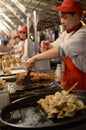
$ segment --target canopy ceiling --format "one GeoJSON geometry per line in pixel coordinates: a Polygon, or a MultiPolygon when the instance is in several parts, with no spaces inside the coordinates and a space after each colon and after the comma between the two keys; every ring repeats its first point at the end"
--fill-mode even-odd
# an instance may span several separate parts
{"type": "MultiPolygon", "coordinates": [[[[30,19],[30,25],[33,25],[33,11],[36,10],[38,18],[37,21],[37,28],[38,30],[42,30],[42,29],[57,25],[61,24],[60,23],[59,19],[58,14],[57,12],[51,10],[53,6],[59,5],[61,4],[63,0],[0,0],[0,26],[1,30],[6,31],[8,32],[6,33],[8,33],[13,30],[17,30],[19,26],[26,25],[27,23],[27,17],[31,18],[30,19]],[[3,30],[2,28],[3,26],[3,30]]],[[[86,0],[77,0],[84,9],[85,11],[86,9],[86,0]]],[[[84,22],[86,22],[86,11],[83,17],[84,22]]]]}

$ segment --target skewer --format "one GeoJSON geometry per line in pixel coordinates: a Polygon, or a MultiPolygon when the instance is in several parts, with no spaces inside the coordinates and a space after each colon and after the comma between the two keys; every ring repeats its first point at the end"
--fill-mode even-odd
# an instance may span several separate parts
{"type": "Polygon", "coordinates": [[[78,82],[76,82],[68,91],[69,94],[71,90],[72,90],[77,86],[78,82]]]}

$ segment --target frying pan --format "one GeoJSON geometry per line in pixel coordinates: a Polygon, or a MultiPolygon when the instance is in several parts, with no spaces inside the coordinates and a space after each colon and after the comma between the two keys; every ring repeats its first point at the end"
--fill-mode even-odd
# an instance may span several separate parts
{"type": "MultiPolygon", "coordinates": [[[[86,119],[86,109],[80,111],[75,114],[75,116],[71,117],[69,117],[61,119],[48,119],[46,115],[42,110],[37,102],[40,98],[44,98],[45,96],[50,94],[54,94],[54,92],[46,92],[48,93],[40,94],[29,97],[28,96],[20,99],[16,100],[2,109],[0,116],[1,120],[1,122],[5,124],[6,125],[10,126],[14,128],[23,129],[40,128],[54,128],[63,129],[63,130],[74,126],[78,126],[83,123],[85,123],[86,119]]],[[[86,105],[86,97],[82,96],[77,96],[77,98],[81,99],[86,105]]]]}

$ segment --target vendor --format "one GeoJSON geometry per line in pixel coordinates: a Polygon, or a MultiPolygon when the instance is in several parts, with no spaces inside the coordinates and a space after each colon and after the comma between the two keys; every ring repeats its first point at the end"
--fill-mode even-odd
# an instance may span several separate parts
{"type": "MultiPolygon", "coordinates": [[[[68,89],[72,87],[77,81],[78,83],[78,84],[75,89],[86,90],[86,26],[82,25],[81,21],[81,17],[83,13],[83,12],[82,8],[78,5],[78,2],[76,2],[73,0],[64,0],[62,4],[60,6],[53,8],[55,11],[59,11],[59,16],[61,20],[62,26],[64,27],[65,31],[58,37],[54,43],[56,44],[52,49],[51,44],[48,43],[49,47],[48,45],[47,51],[44,52],[36,55],[31,58],[26,62],[25,63],[27,69],[30,69],[35,65],[36,61],[41,60],[58,58],[59,57],[62,61],[62,65],[64,69],[62,69],[62,73],[61,86],[66,89],[68,89]],[[50,47],[51,49],[48,48],[50,47]]],[[[42,48],[43,50],[43,46],[42,44],[42,48]]]]}
{"type": "Polygon", "coordinates": [[[20,37],[18,33],[17,32],[14,36],[15,45],[13,47],[13,53],[17,55],[16,56],[20,58],[22,54],[22,50],[23,42],[20,37]]]}
{"type": "Polygon", "coordinates": [[[27,60],[29,57],[29,53],[32,52],[31,56],[32,54],[33,56],[34,51],[33,53],[34,48],[33,47],[33,43],[31,39],[29,38],[28,37],[28,33],[27,35],[28,31],[27,28],[24,26],[22,26],[18,31],[20,38],[23,42],[22,47],[22,52],[21,57],[20,57],[22,62],[27,60]],[[29,44],[30,44],[31,45],[29,45],[29,44]],[[30,49],[29,47],[30,46],[30,49]]]}

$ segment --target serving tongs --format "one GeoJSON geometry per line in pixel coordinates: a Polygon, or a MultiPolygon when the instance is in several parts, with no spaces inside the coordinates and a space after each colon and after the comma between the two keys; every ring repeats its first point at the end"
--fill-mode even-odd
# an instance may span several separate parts
{"type": "Polygon", "coordinates": [[[27,74],[22,81],[22,86],[23,84],[26,88],[27,87],[31,88],[31,84],[32,84],[30,73],[32,72],[32,70],[28,70],[27,73],[27,74]]]}

